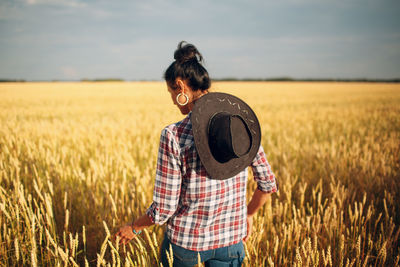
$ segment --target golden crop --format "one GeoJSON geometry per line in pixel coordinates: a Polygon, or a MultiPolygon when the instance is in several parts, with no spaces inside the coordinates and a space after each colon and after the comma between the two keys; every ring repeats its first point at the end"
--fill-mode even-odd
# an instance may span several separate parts
{"type": "MultiPolygon", "coordinates": [[[[124,248],[111,238],[118,227],[143,213],[151,203],[159,136],[163,127],[183,118],[172,102],[163,82],[109,83],[0,83],[0,266],[153,266],[158,264],[158,252],[162,238],[163,227],[156,226],[147,230],[124,248]]],[[[263,134],[262,143],[279,183],[279,190],[259,212],[255,219],[253,236],[246,244],[246,266],[400,266],[400,85],[372,83],[319,83],[215,82],[212,91],[222,91],[238,95],[253,107],[259,118],[263,134]]],[[[256,186],[250,178],[249,195],[256,186]]]]}

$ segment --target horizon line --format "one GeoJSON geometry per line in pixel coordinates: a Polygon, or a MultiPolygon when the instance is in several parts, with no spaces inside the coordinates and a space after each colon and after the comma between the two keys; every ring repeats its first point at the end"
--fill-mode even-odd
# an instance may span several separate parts
{"type": "MultiPolygon", "coordinates": [[[[287,77],[283,77],[261,78],[239,78],[231,77],[215,78],[211,78],[211,81],[217,81],[215,82],[224,81],[267,81],[265,82],[271,81],[294,82],[298,81],[309,82],[373,82],[400,83],[400,78],[373,78],[375,79],[367,78],[297,78],[287,77]]],[[[133,79],[131,80],[119,78],[100,78],[90,79],[86,78],[78,79],[46,79],[40,80],[14,79],[0,78],[0,83],[13,82],[143,82],[160,81],[164,81],[161,79],[133,79]]]]}

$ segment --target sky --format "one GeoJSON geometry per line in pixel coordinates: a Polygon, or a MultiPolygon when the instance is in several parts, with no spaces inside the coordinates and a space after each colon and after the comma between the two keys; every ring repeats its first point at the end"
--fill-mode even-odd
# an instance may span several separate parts
{"type": "Polygon", "coordinates": [[[162,80],[163,72],[173,60],[173,54],[179,42],[184,40],[195,45],[205,59],[204,65],[212,78],[263,78],[290,77],[299,79],[318,78],[350,79],[354,78],[383,79],[400,78],[400,0],[195,0],[99,0],[0,0],[0,79],[51,80],[69,80],[119,78],[127,80],[162,80]]]}

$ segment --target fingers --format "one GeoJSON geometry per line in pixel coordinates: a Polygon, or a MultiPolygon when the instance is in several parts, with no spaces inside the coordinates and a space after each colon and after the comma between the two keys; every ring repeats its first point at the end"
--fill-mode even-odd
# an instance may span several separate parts
{"type": "Polygon", "coordinates": [[[129,244],[130,239],[126,238],[121,238],[119,242],[120,246],[121,244],[126,245],[128,242],[129,244]]]}
{"type": "Polygon", "coordinates": [[[120,231],[114,235],[114,240],[120,244],[124,244],[124,245],[128,243],[129,241],[133,239],[133,235],[132,237],[128,234],[122,231],[120,231]]]}
{"type": "Polygon", "coordinates": [[[120,244],[124,244],[125,245],[129,242],[130,242],[131,239],[130,238],[117,236],[115,240],[120,244]]]}
{"type": "Polygon", "coordinates": [[[121,232],[120,231],[118,232],[116,234],[115,233],[113,237],[115,241],[119,235],[120,236],[121,236],[121,232]]]}
{"type": "Polygon", "coordinates": [[[119,240],[119,244],[124,244],[124,245],[131,241],[134,238],[129,236],[123,235],[117,235],[116,238],[115,238],[118,243],[119,240]]]}
{"type": "Polygon", "coordinates": [[[244,242],[248,242],[247,241],[249,238],[249,231],[247,226],[247,228],[246,235],[243,240],[244,242]]]}
{"type": "Polygon", "coordinates": [[[243,239],[244,242],[248,242],[247,241],[249,237],[248,229],[246,235],[243,239]]]}
{"type": "Polygon", "coordinates": [[[247,220],[247,232],[245,238],[243,240],[244,242],[248,241],[251,235],[252,231],[252,223],[253,225],[252,221],[253,223],[252,217],[248,217],[247,220]]]}
{"type": "Polygon", "coordinates": [[[244,239],[242,240],[245,242],[247,242],[249,239],[251,235],[251,229],[249,230],[248,228],[247,233],[244,239]]]}

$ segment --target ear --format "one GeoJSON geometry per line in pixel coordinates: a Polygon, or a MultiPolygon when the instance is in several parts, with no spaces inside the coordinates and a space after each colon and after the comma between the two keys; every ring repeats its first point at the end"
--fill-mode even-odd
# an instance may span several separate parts
{"type": "Polygon", "coordinates": [[[185,90],[185,84],[181,78],[177,78],[176,81],[177,88],[178,92],[184,92],[185,90]]]}

